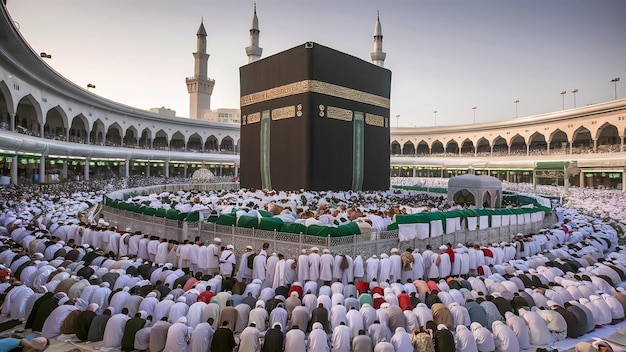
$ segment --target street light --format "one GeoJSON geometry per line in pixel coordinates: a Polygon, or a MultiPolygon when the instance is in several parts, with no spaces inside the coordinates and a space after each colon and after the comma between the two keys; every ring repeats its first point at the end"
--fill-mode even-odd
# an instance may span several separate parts
{"type": "Polygon", "coordinates": [[[396,123],[396,127],[397,129],[399,125],[399,121],[400,115],[396,115],[397,125],[396,123]]]}
{"type": "Polygon", "coordinates": [[[435,121],[434,125],[436,128],[437,124],[437,116],[438,110],[435,110],[433,111],[435,119],[434,121],[435,121]]]}
{"type": "Polygon", "coordinates": [[[97,87],[93,84],[89,83],[88,85],[87,83],[87,87],[88,89],[91,88],[95,89],[97,87]]]}
{"type": "Polygon", "coordinates": [[[52,58],[51,54],[47,54],[46,52],[41,52],[40,55],[41,58],[45,58],[50,59],[52,58]]]}
{"type": "Polygon", "coordinates": [[[615,86],[615,93],[614,97],[616,97],[613,99],[617,100],[617,82],[621,81],[619,77],[614,77],[616,78],[611,79],[611,82],[613,82],[615,86]]]}
{"type": "Polygon", "coordinates": [[[518,107],[519,99],[517,99],[513,101],[515,104],[515,113],[516,113],[515,117],[518,118],[518,107]]]}
{"type": "Polygon", "coordinates": [[[578,89],[575,89],[570,92],[573,93],[574,99],[574,108],[576,108],[576,94],[578,91],[578,89]]]}
{"type": "Polygon", "coordinates": [[[472,107],[473,113],[473,121],[474,125],[476,122],[476,118],[475,120],[476,114],[476,112],[477,106],[473,106],[475,107],[472,107]]]}
{"type": "Polygon", "coordinates": [[[567,92],[567,91],[564,90],[559,93],[562,95],[562,110],[564,110],[564,97],[567,92]]]}

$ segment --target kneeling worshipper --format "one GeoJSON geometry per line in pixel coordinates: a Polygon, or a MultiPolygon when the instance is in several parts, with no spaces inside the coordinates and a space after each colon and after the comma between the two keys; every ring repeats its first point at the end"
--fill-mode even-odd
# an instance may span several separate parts
{"type": "Polygon", "coordinates": [[[216,330],[213,336],[210,347],[210,352],[232,352],[237,345],[235,341],[233,331],[229,327],[229,321],[223,321],[221,326],[216,330]]]}
{"type": "Polygon", "coordinates": [[[81,341],[86,341],[88,338],[88,334],[91,324],[93,320],[97,315],[96,311],[99,306],[95,303],[91,303],[87,308],[87,310],[80,312],[76,320],[76,329],[75,333],[77,338],[81,341]]]}

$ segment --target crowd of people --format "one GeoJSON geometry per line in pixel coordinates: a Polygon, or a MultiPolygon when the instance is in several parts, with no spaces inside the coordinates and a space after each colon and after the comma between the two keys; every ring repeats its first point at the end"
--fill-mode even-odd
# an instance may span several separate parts
{"type": "MultiPolygon", "coordinates": [[[[27,337],[0,339],[0,351],[21,346],[26,350],[42,350],[57,340],[96,344],[98,349],[133,351],[257,351],[407,351],[495,351],[512,352],[553,347],[563,340],[580,338],[602,326],[618,324],[624,320],[626,309],[626,247],[619,246],[614,224],[570,209],[558,209],[559,223],[535,234],[513,234],[508,242],[485,244],[450,244],[437,248],[391,248],[389,252],[367,258],[316,247],[309,248],[296,257],[287,258],[263,244],[262,248],[235,248],[215,237],[211,243],[203,243],[198,239],[181,243],[143,234],[140,229],[116,229],[103,224],[84,224],[77,217],[98,201],[105,188],[86,185],[74,187],[57,185],[31,193],[18,193],[19,188],[4,188],[0,210],[0,300],[2,298],[0,332],[19,327],[27,337]]],[[[606,351],[613,347],[607,341],[600,340],[576,345],[578,351],[606,351]]]]}
{"type": "Polygon", "coordinates": [[[447,206],[447,201],[443,195],[420,193],[397,190],[382,192],[361,192],[303,191],[276,191],[243,189],[236,191],[193,191],[164,192],[157,194],[137,195],[126,200],[126,202],[158,209],[176,209],[183,213],[198,211],[208,211],[216,215],[236,213],[237,216],[259,216],[259,210],[265,210],[280,218],[285,223],[300,223],[306,226],[314,225],[331,226],[340,225],[348,221],[354,221],[368,227],[363,232],[373,232],[386,231],[388,225],[392,223],[394,214],[401,214],[443,209],[447,206]]]}

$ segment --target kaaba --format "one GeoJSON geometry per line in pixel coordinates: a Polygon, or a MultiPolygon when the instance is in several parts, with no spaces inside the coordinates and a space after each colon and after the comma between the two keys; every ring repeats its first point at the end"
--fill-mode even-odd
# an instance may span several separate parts
{"type": "Polygon", "coordinates": [[[390,185],[390,147],[389,114],[391,82],[391,71],[342,52],[311,42],[301,45],[240,67],[240,103],[241,107],[240,158],[240,185],[245,188],[285,190],[346,190],[361,191],[388,190],[390,185]]]}

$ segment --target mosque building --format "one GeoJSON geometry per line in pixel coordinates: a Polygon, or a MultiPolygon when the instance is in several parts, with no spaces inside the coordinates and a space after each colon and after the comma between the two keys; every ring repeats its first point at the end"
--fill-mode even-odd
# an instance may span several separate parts
{"type": "MultiPolygon", "coordinates": [[[[186,80],[190,101],[190,118],[182,118],[131,107],[103,98],[71,82],[52,69],[28,44],[15,25],[3,3],[0,7],[0,109],[0,175],[5,183],[32,181],[35,174],[41,182],[74,178],[123,177],[132,175],[189,176],[204,163],[216,175],[237,177],[239,173],[240,126],[236,123],[241,117],[239,109],[211,109],[210,98],[216,82],[209,77],[206,29],[202,20],[196,35],[198,44],[194,53],[194,74],[186,80]]],[[[544,184],[562,184],[566,182],[583,187],[625,188],[626,156],[623,139],[626,135],[626,98],[534,116],[468,125],[390,129],[390,176],[413,176],[448,177],[469,172],[488,174],[503,180],[544,184]]],[[[262,58],[259,21],[255,7],[250,28],[250,43],[244,50],[250,63],[262,58]]],[[[381,22],[378,16],[375,23],[371,63],[383,67],[386,55],[383,51],[383,36],[381,22]]]]}

